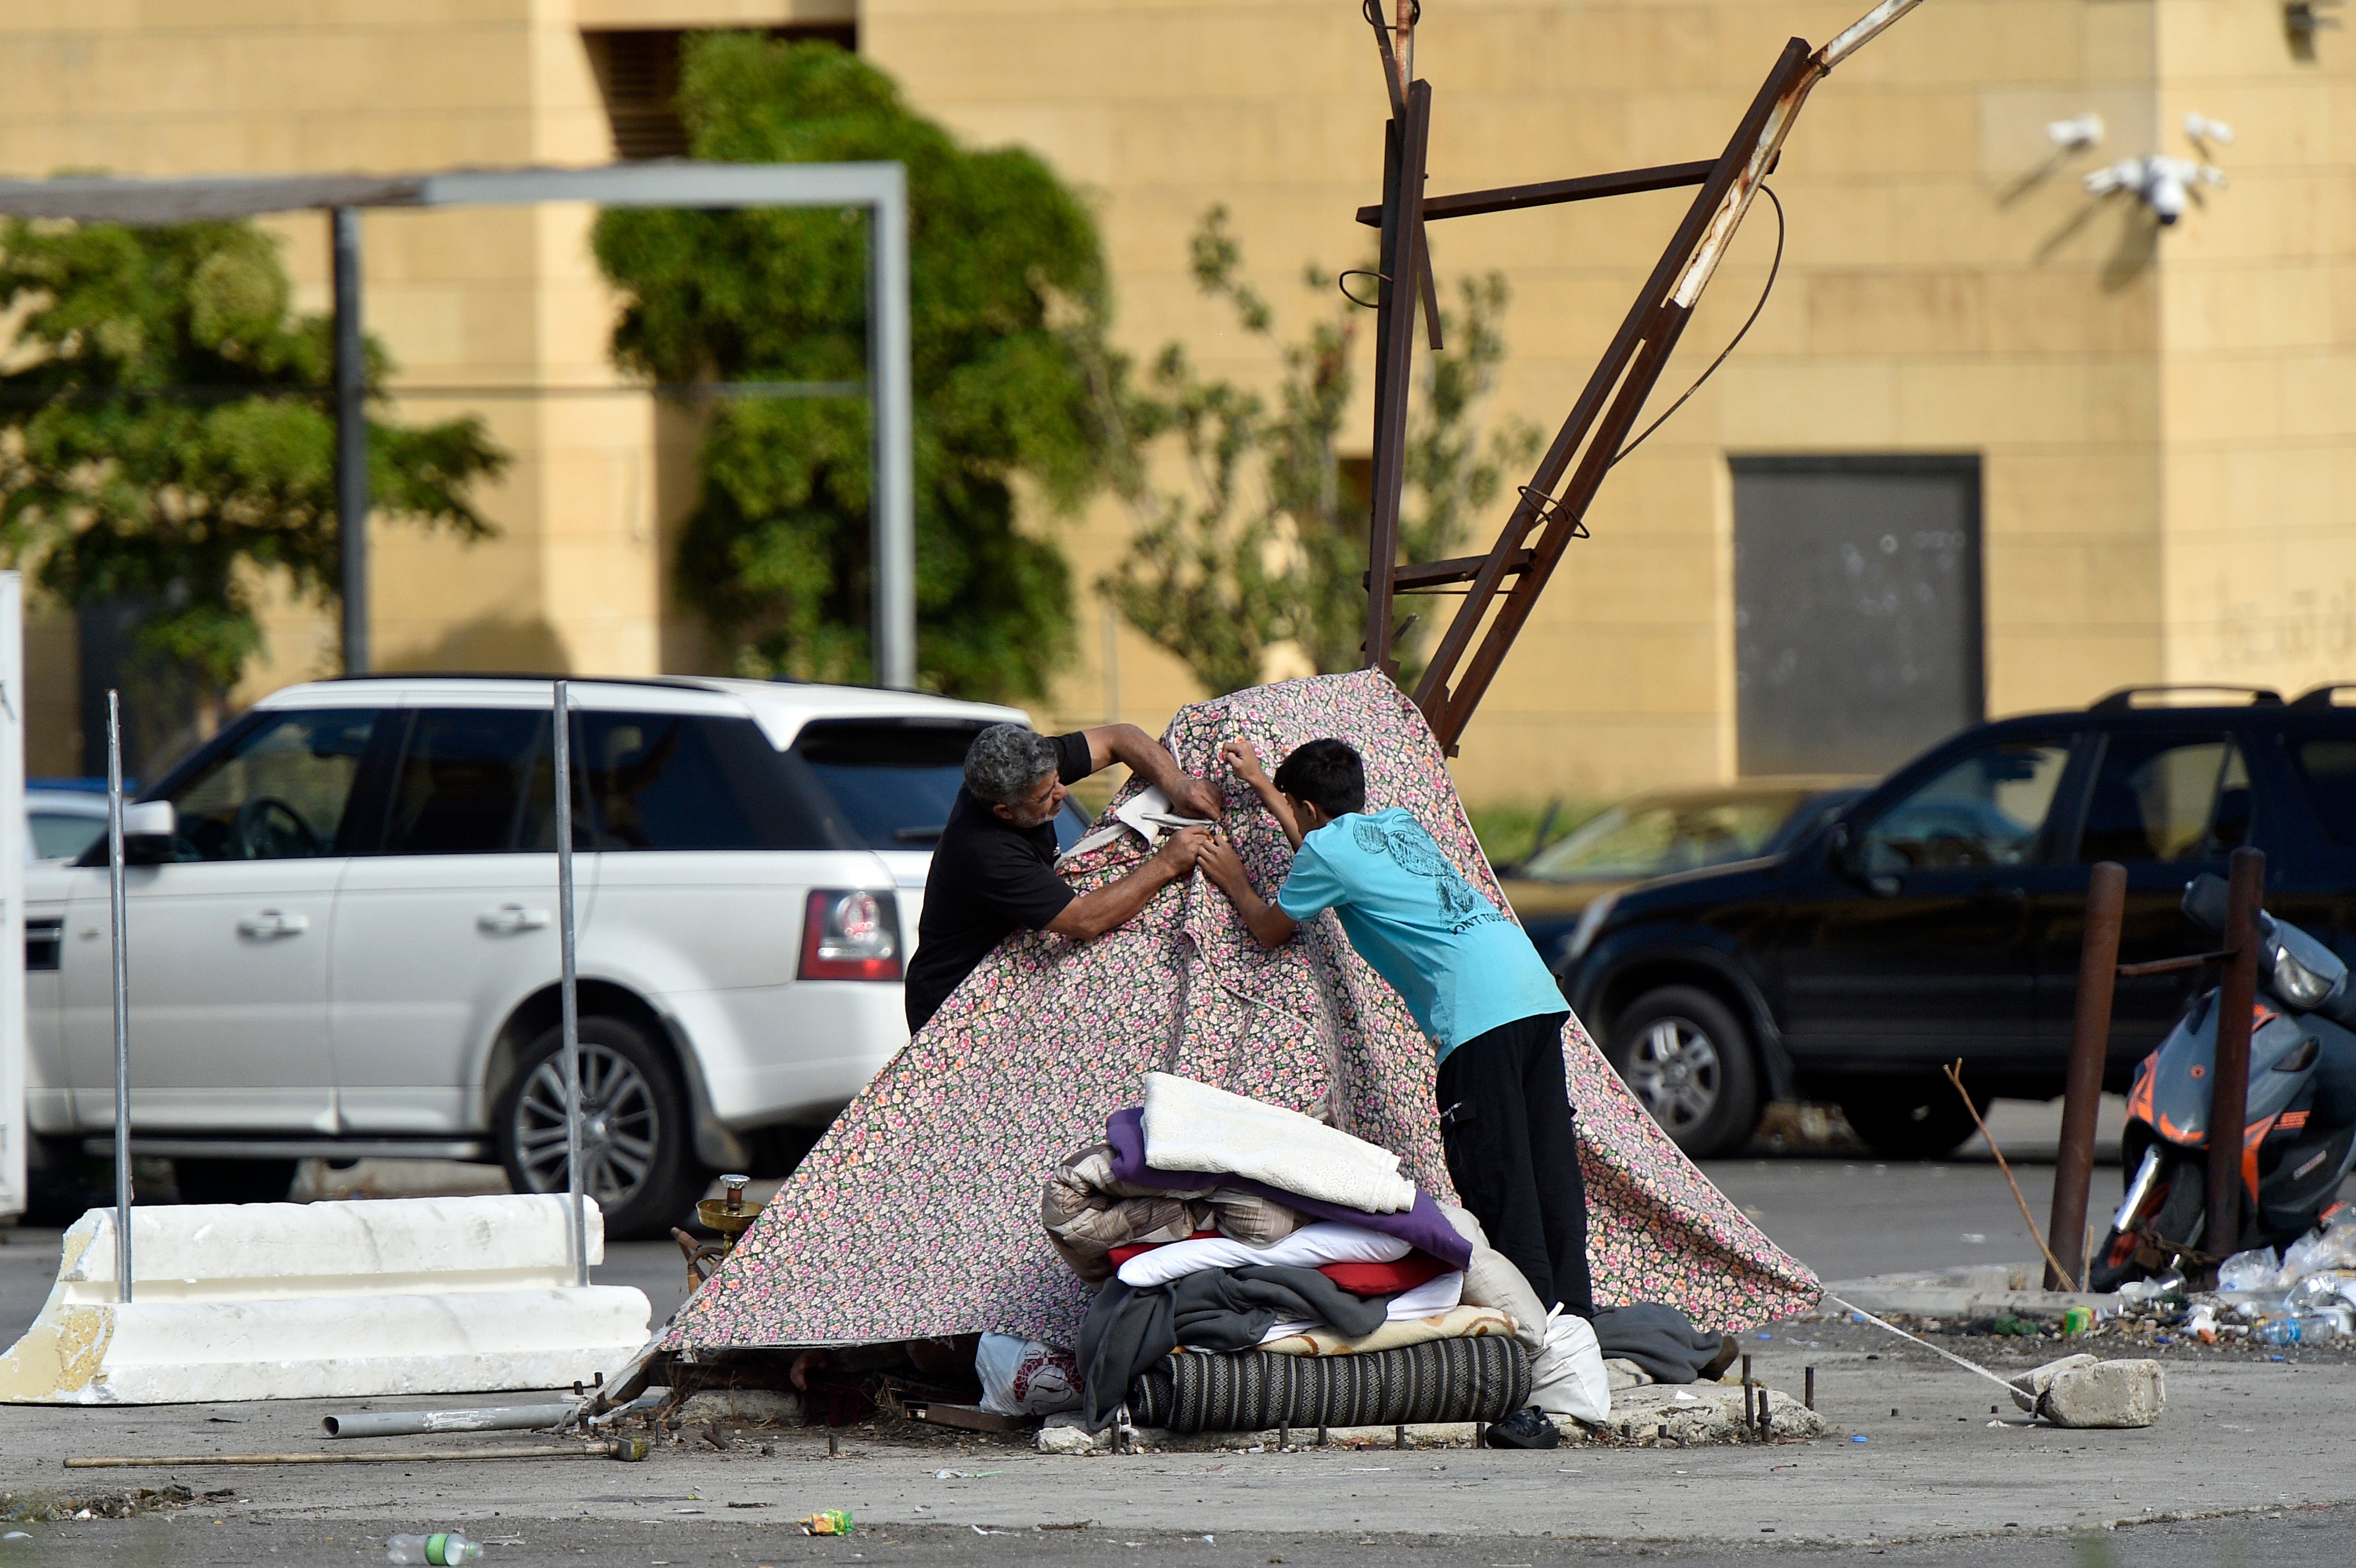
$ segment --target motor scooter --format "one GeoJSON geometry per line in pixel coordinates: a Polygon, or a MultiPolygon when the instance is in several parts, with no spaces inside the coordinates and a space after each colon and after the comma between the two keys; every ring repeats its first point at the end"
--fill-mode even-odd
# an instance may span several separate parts
{"type": "MultiPolygon", "coordinates": [[[[2327,945],[2295,925],[2261,912],[2243,1155],[2243,1247],[2284,1246],[2322,1223],[2339,1206],[2337,1194],[2356,1158],[2356,1124],[2315,1119],[2319,1066],[2327,1052],[2356,1054],[2356,989],[2346,963],[2327,945]]],[[[2200,1250],[2206,1216],[2206,1171],[2220,995],[2214,987],[2193,1001],[2156,1051],[2138,1064],[2121,1146],[2126,1193],[2089,1271],[2088,1288],[2106,1292],[2131,1281],[2212,1267],[2222,1259],[2200,1250]]],[[[2211,873],[2189,882],[2180,906],[2189,920],[2220,939],[2226,930],[2227,883],[2211,873]]]]}

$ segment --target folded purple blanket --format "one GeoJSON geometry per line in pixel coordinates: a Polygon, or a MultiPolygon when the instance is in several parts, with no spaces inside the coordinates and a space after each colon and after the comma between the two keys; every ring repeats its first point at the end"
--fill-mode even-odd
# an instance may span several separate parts
{"type": "Polygon", "coordinates": [[[1399,1213],[1372,1213],[1295,1194],[1248,1179],[1221,1173],[1175,1172],[1154,1168],[1146,1163],[1141,1106],[1114,1112],[1106,1124],[1106,1137],[1113,1152],[1113,1174],[1117,1179],[1132,1185],[1178,1190],[1217,1185],[1261,1196],[1320,1220],[1348,1223],[1399,1238],[1459,1271],[1470,1265],[1472,1245],[1453,1228],[1430,1194],[1419,1189],[1414,1207],[1399,1213]]]}

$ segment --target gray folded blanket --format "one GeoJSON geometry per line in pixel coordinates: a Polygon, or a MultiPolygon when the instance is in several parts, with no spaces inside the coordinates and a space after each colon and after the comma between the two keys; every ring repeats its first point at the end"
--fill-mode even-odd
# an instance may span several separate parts
{"type": "Polygon", "coordinates": [[[1279,1321],[1325,1322],[1351,1338],[1371,1333],[1387,1319],[1389,1296],[1355,1296],[1313,1268],[1256,1264],[1199,1271],[1162,1285],[1135,1289],[1114,1277],[1102,1287],[1083,1321],[1076,1349],[1086,1387],[1082,1416],[1089,1431],[1101,1431],[1126,1398],[1134,1379],[1181,1345],[1196,1350],[1223,1351],[1254,1348],[1270,1326],[1279,1321]]]}
{"type": "Polygon", "coordinates": [[[1728,1343],[1723,1334],[1697,1328],[1676,1307],[1657,1303],[1642,1303],[1598,1310],[1591,1323],[1604,1360],[1625,1359],[1635,1362],[1659,1383],[1680,1384],[1698,1381],[1728,1343]]]}

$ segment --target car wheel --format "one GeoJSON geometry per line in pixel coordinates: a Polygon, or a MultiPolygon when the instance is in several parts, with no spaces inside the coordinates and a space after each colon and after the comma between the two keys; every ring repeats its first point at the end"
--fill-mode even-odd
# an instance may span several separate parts
{"type": "Polygon", "coordinates": [[[173,1161],[176,1182],[182,1202],[195,1204],[280,1202],[287,1199],[296,1174],[298,1162],[293,1159],[247,1158],[177,1158],[173,1161]]]}
{"type": "MultiPolygon", "coordinates": [[[[610,1017],[590,1017],[579,1022],[584,1189],[603,1211],[605,1235],[613,1240],[658,1238],[684,1217],[709,1179],[694,1156],[687,1099],[671,1061],[635,1024],[610,1017]]],[[[551,1028],[530,1043],[494,1112],[498,1151],[514,1191],[559,1194],[569,1189],[565,1089],[561,1028],[551,1028]]]]}
{"type": "Polygon", "coordinates": [[[1857,1135],[1877,1152],[1896,1158],[1933,1159],[1947,1156],[1977,1131],[1972,1110],[1985,1111],[1989,1097],[1976,1093],[1969,1109],[1950,1082],[1941,1076],[1897,1079],[1852,1086],[1838,1098],[1845,1115],[1857,1135]]]}
{"type": "Polygon", "coordinates": [[[1604,1054],[1646,1109],[1687,1155],[1698,1158],[1730,1152],[1749,1140],[1760,1115],[1756,1067],[1747,1034],[1730,1009],[1713,995],[1695,987],[1672,985],[1644,993],[1617,1016],[1604,1054]]]}

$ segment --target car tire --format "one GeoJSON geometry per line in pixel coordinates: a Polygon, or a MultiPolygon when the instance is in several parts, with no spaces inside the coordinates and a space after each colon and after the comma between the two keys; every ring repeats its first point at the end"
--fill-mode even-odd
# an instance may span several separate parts
{"type": "MultiPolygon", "coordinates": [[[[685,1218],[711,1179],[695,1156],[689,1103],[674,1063],[637,1026],[626,1019],[595,1015],[579,1021],[584,1112],[583,1136],[588,1194],[597,1200],[608,1240],[659,1239],[685,1218]]],[[[512,1189],[520,1193],[568,1191],[561,1028],[550,1028],[527,1047],[494,1110],[495,1143],[512,1189]]]]}
{"type": "Polygon", "coordinates": [[[1873,1151],[1896,1159],[1938,1159],[1950,1154],[1978,1131],[1971,1109],[1985,1111],[1989,1097],[1976,1093],[1969,1110],[1951,1083],[1940,1075],[1899,1078],[1851,1085],[1838,1098],[1851,1127],[1873,1151]]]}
{"type": "Polygon", "coordinates": [[[176,1184],[184,1204],[260,1203],[285,1201],[293,1186],[299,1164],[295,1159],[248,1158],[176,1158],[173,1163],[176,1184]]]}
{"type": "Polygon", "coordinates": [[[1761,1114],[1756,1061],[1746,1029],[1719,997],[1692,986],[1666,986],[1644,993],[1616,1016],[1604,1055],[1655,1119],[1690,1157],[1700,1158],[1731,1152],[1749,1141],[1761,1114]]]}

